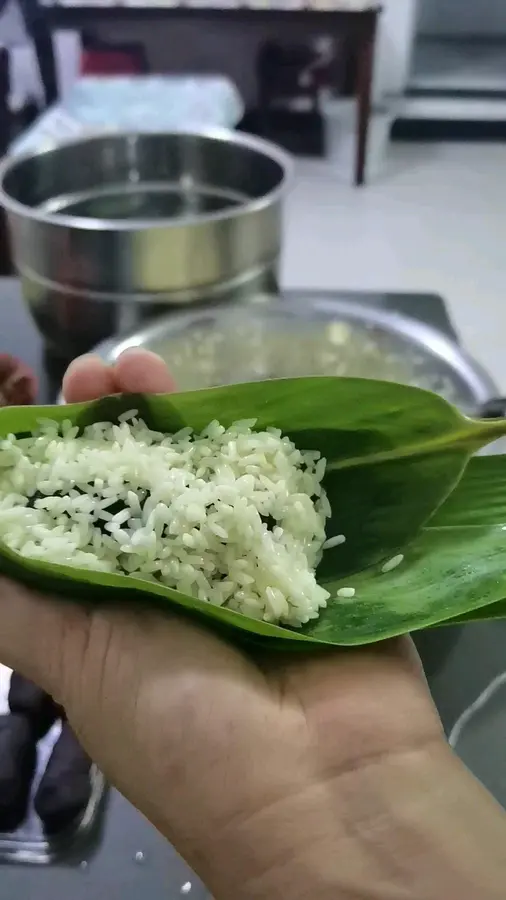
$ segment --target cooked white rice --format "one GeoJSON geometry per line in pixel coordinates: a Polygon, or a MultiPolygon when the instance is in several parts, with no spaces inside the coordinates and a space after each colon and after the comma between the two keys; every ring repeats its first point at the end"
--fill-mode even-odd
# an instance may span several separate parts
{"type": "Polygon", "coordinates": [[[404,554],[398,554],[383,564],[381,571],[384,575],[392,571],[396,568],[403,562],[404,558],[404,554]]]}
{"type": "Polygon", "coordinates": [[[107,572],[120,572],[161,583],[210,603],[236,610],[254,618],[297,626],[317,617],[325,605],[330,594],[316,583],[315,571],[325,540],[325,521],[331,510],[322,485],[326,461],[316,452],[302,452],[277,429],[254,432],[255,420],[238,422],[226,429],[214,421],[198,436],[189,427],[172,436],[153,432],[130,410],[119,424],[101,423],[87,427],[81,435],[71,422],[41,421],[39,432],[28,438],[10,437],[0,444],[0,540],[22,556],[107,572]]]}
{"type": "Polygon", "coordinates": [[[345,543],[346,539],[344,535],[340,534],[329,539],[324,542],[323,549],[324,550],[332,549],[345,543]]]}
{"type": "Polygon", "coordinates": [[[337,591],[337,597],[345,599],[350,599],[354,597],[356,592],[355,588],[349,587],[343,587],[337,591]]]}

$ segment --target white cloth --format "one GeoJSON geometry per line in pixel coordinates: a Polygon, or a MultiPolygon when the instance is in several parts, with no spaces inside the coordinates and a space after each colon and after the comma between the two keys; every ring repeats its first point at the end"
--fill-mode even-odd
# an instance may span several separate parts
{"type": "Polygon", "coordinates": [[[62,140],[111,130],[156,131],[198,126],[209,127],[235,128],[243,113],[243,101],[235,86],[229,79],[219,76],[147,76],[120,77],[86,77],[77,81],[65,100],[49,109],[10,146],[10,153],[15,154],[52,146],[62,140]]]}
{"type": "Polygon", "coordinates": [[[7,4],[0,14],[0,46],[7,48],[9,53],[10,79],[10,89],[9,106],[13,112],[17,112],[24,104],[28,98],[37,99],[43,95],[42,85],[37,63],[36,55],[28,37],[21,11],[16,0],[7,0],[7,4]]]}
{"type": "Polygon", "coordinates": [[[12,673],[10,669],[0,664],[0,716],[7,714],[9,712],[8,697],[10,685],[10,679],[12,673]]]}
{"type": "Polygon", "coordinates": [[[80,33],[78,31],[66,30],[58,30],[53,33],[53,38],[56,68],[57,72],[58,96],[61,102],[65,102],[80,75],[82,44],[80,33]]]}
{"type": "Polygon", "coordinates": [[[18,112],[30,99],[41,104],[44,100],[44,92],[36,55],[33,45],[30,42],[13,46],[9,48],[10,87],[9,106],[12,112],[18,112]]]}
{"type": "MultiPolygon", "coordinates": [[[[45,96],[36,54],[34,47],[27,35],[18,7],[14,4],[14,0],[9,0],[9,6],[0,17],[0,45],[7,47],[9,51],[10,81],[9,107],[14,112],[18,112],[29,100],[41,104],[45,101],[45,96]],[[8,27],[2,27],[6,18],[8,27]]],[[[57,77],[58,95],[62,100],[66,98],[78,77],[80,72],[81,42],[79,32],[66,30],[54,32],[53,41],[57,77]]]]}
{"type": "Polygon", "coordinates": [[[20,9],[16,0],[7,0],[6,6],[0,14],[0,45],[6,47],[10,48],[15,45],[25,43],[27,39],[27,34],[22,14],[20,9]]]}

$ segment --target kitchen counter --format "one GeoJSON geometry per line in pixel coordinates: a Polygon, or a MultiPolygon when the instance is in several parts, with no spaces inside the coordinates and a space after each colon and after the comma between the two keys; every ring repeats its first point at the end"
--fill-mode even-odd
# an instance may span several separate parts
{"type": "MultiPolygon", "coordinates": [[[[37,896],[37,900],[88,900],[92,897],[98,900],[133,900],[146,895],[151,900],[173,900],[181,896],[181,885],[191,881],[190,900],[209,900],[209,894],[171,848],[133,807],[115,791],[110,791],[96,853],[81,851],[65,864],[38,867],[7,865],[3,867],[0,879],[0,900],[37,896]]],[[[432,630],[417,635],[416,641],[436,704],[448,733],[463,712],[505,667],[506,649],[506,621],[432,630]]],[[[15,279],[0,279],[0,352],[12,353],[34,368],[40,377],[40,401],[54,401],[62,372],[49,373],[38,334],[22,303],[19,285],[15,279]]],[[[502,748],[505,720],[493,721],[487,749],[481,741],[467,742],[462,756],[471,769],[496,795],[506,805],[506,762],[502,748]]],[[[428,295],[378,294],[347,294],[355,299],[388,309],[400,311],[429,322],[449,334],[456,335],[440,298],[428,295]]]]}

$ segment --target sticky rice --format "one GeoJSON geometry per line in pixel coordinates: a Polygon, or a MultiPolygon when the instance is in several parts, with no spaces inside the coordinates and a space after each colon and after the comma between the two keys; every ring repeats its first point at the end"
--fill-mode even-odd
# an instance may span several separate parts
{"type": "Polygon", "coordinates": [[[116,424],[104,422],[87,426],[82,433],[70,422],[41,421],[39,431],[29,437],[10,436],[0,443],[0,540],[21,556],[159,582],[193,597],[268,622],[298,626],[318,617],[330,594],[316,583],[315,572],[326,539],[325,524],[331,510],[322,485],[326,463],[317,451],[301,451],[277,429],[255,431],[255,420],[237,422],[227,429],[214,420],[201,434],[186,428],[171,436],[150,430],[133,409],[116,424]]]}

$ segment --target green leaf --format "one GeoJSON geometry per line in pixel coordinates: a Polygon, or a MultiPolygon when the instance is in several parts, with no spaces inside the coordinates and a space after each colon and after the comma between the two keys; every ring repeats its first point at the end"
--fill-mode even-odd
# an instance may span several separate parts
{"type": "MultiPolygon", "coordinates": [[[[430,525],[446,527],[455,530],[463,526],[474,526],[482,530],[489,528],[500,541],[500,534],[506,541],[506,468],[504,456],[477,457],[471,460],[463,478],[455,491],[431,521],[430,525]]],[[[483,605],[475,607],[455,618],[454,622],[479,621],[506,617],[506,565],[503,565],[505,574],[499,569],[493,593],[483,605]]],[[[480,557],[480,542],[470,548],[466,557],[466,565],[474,574],[472,595],[478,598],[484,595],[484,587],[482,581],[482,561],[480,557]]]]}
{"type": "Polygon", "coordinates": [[[321,617],[312,628],[312,635],[325,639],[326,629],[330,627],[334,638],[339,625],[339,643],[348,645],[361,644],[414,631],[454,619],[482,618],[482,609],[506,596],[506,532],[502,526],[462,526],[453,528],[426,528],[406,551],[406,558],[398,568],[387,574],[376,571],[366,571],[353,576],[349,583],[357,590],[353,602],[339,604],[339,622],[321,617]]]}
{"type": "MultiPolygon", "coordinates": [[[[360,626],[342,615],[340,626],[349,630],[342,643],[363,643],[376,640],[379,633],[384,637],[410,632],[435,625],[506,618],[506,456],[485,456],[472,459],[456,489],[406,550],[406,558],[401,567],[387,574],[376,571],[366,571],[354,577],[351,582],[357,591],[357,598],[349,604],[352,615],[362,619],[360,626]],[[360,613],[360,605],[367,607],[369,615],[366,623],[360,613]]],[[[320,619],[315,625],[314,633],[319,635],[323,631],[324,621],[320,619]]]]}
{"type": "Polygon", "coordinates": [[[478,456],[470,460],[463,478],[444,504],[430,520],[430,527],[506,525],[506,470],[504,457],[500,455],[494,456],[478,456]]]}
{"type": "Polygon", "coordinates": [[[506,461],[499,456],[474,460],[456,492],[451,496],[469,460],[480,447],[506,433],[505,421],[471,421],[439,397],[416,388],[368,380],[336,378],[303,378],[237,385],[175,395],[109,397],[93,403],[58,407],[0,408],[0,438],[10,433],[31,433],[41,418],[68,419],[82,427],[93,421],[114,420],[127,408],[137,408],[150,426],[170,433],[188,424],[199,431],[217,418],[225,427],[242,418],[256,418],[258,430],[274,425],[290,436],[300,449],[317,449],[328,459],[325,485],[333,511],[327,534],[345,533],[347,543],[325,553],[317,578],[335,596],[340,587],[352,585],[358,593],[350,603],[335,598],[317,621],[297,630],[270,625],[188,597],[166,587],[129,576],[98,573],[24,559],[0,546],[0,568],[25,582],[86,601],[141,602],[176,605],[237,635],[237,630],[274,645],[320,643],[343,645],[361,644],[468,615],[481,615],[484,606],[504,599],[506,592],[501,593],[502,521],[506,521],[506,492],[502,503],[498,483],[506,480],[506,461]],[[403,549],[407,560],[392,573],[381,575],[381,563],[403,549]]]}

